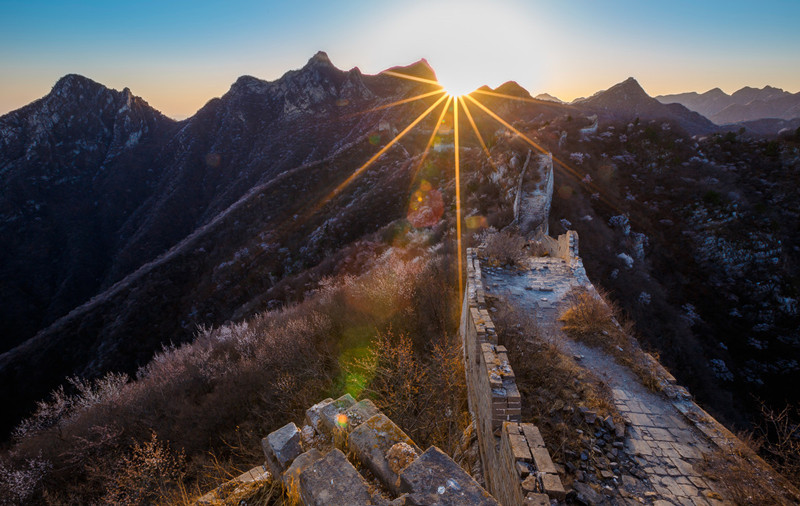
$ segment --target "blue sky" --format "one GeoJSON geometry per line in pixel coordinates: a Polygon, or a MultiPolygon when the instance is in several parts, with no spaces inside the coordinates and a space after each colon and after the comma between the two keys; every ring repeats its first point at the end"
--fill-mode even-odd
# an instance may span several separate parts
{"type": "Polygon", "coordinates": [[[290,2],[243,0],[146,1],[130,2],[0,0],[0,115],[46,94],[61,75],[77,72],[117,89],[127,86],[171,117],[191,115],[209,99],[224,93],[240,74],[273,80],[288,70],[301,67],[317,50],[325,50],[338,67],[348,69],[356,65],[369,74],[426,57],[444,80],[464,85],[497,84],[514,79],[535,94],[546,91],[565,99],[588,95],[633,75],[651,95],[692,90],[704,91],[717,86],[730,93],[743,86],[773,85],[798,93],[800,85],[800,1],[677,1],[662,3],[646,0],[555,0],[443,1],[370,2],[353,0],[290,2]]]}

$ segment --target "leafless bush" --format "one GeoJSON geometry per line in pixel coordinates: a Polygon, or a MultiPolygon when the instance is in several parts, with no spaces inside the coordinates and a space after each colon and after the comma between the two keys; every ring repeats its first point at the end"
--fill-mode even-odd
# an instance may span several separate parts
{"type": "Polygon", "coordinates": [[[50,462],[39,457],[27,459],[20,465],[12,466],[5,462],[0,462],[0,504],[26,504],[41,487],[43,481],[52,467],[50,462]]]}
{"type": "Polygon", "coordinates": [[[105,495],[101,502],[109,504],[131,505],[148,504],[173,497],[175,486],[184,475],[185,459],[183,452],[173,452],[168,445],[159,441],[157,435],[153,432],[150,439],[141,443],[135,442],[129,454],[122,456],[114,470],[109,477],[105,495]]]}
{"type": "Polygon", "coordinates": [[[800,483],[800,409],[789,405],[778,411],[773,409],[762,403],[760,408],[761,420],[756,428],[755,433],[759,441],[758,449],[777,470],[793,483],[800,483]]]}
{"type": "Polygon", "coordinates": [[[362,371],[367,371],[370,378],[365,391],[387,415],[409,434],[421,446],[436,445],[452,455],[457,452],[461,436],[469,421],[466,405],[466,387],[463,364],[457,339],[444,337],[434,344],[428,355],[415,351],[412,339],[408,336],[387,331],[378,335],[367,357],[357,363],[362,371]]]}
{"type": "Polygon", "coordinates": [[[528,255],[524,249],[527,241],[522,237],[507,231],[498,232],[490,228],[483,236],[483,251],[487,260],[491,265],[500,266],[512,266],[521,264],[528,255]]]}
{"type": "MultiPolygon", "coordinates": [[[[406,358],[421,364],[419,374],[403,376],[396,370],[374,387],[397,401],[398,411],[421,444],[435,442],[447,450],[467,408],[462,372],[452,372],[458,362],[458,345],[441,339],[431,343],[430,335],[455,335],[454,272],[446,256],[430,251],[393,247],[360,262],[361,274],[332,276],[303,302],[257,315],[246,321],[214,328],[199,328],[193,343],[166,347],[130,380],[124,375],[110,375],[95,381],[74,379],[40,403],[34,415],[17,427],[15,444],[4,461],[4,474],[30,486],[13,485],[22,493],[30,489],[39,502],[77,504],[97,502],[102,497],[131,502],[158,494],[195,495],[213,488],[226,479],[218,470],[245,468],[262,459],[259,441],[265,434],[291,420],[301,419],[306,408],[322,395],[340,394],[342,373],[339,361],[343,351],[365,345],[384,329],[394,328],[413,344],[391,353],[411,353],[406,358]],[[174,468],[165,453],[167,446],[182,471],[182,482],[169,472],[174,468]],[[410,390],[390,391],[388,385],[398,381],[413,386],[410,390]],[[130,475],[118,470],[117,462],[127,462],[137,472],[130,475]],[[164,465],[163,481],[150,481],[150,473],[164,465]],[[53,464],[28,466],[28,460],[53,464]],[[178,455],[186,454],[185,467],[178,455]],[[413,406],[414,398],[423,408],[413,406]]],[[[413,367],[397,355],[394,363],[382,362],[385,367],[413,367]]],[[[389,354],[391,338],[380,349],[389,354]]]]}

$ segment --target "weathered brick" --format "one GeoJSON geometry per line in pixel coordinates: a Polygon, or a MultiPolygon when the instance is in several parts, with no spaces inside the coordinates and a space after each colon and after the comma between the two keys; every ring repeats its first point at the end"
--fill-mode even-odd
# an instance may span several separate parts
{"type": "Polygon", "coordinates": [[[523,460],[528,461],[532,460],[532,455],[526,441],[522,435],[509,433],[506,432],[506,437],[509,443],[512,454],[516,460],[523,460]]]}
{"type": "Polygon", "coordinates": [[[557,471],[546,448],[537,448],[532,449],[533,462],[534,461],[537,471],[544,473],[557,474],[557,471]]]}
{"type": "Polygon", "coordinates": [[[335,448],[323,458],[308,466],[299,476],[299,489],[302,502],[307,506],[325,506],[333,504],[345,506],[361,506],[374,504],[370,493],[367,484],[355,468],[347,460],[343,453],[335,448]]]}
{"type": "Polygon", "coordinates": [[[541,475],[542,485],[545,492],[552,498],[561,501],[565,500],[566,496],[566,492],[558,475],[548,473],[541,475]]]}
{"type": "Polygon", "coordinates": [[[520,425],[524,435],[530,448],[544,448],[545,444],[539,430],[535,425],[528,423],[520,424],[520,425]]]}
{"type": "Polygon", "coordinates": [[[351,433],[348,439],[348,445],[362,463],[387,487],[395,493],[399,493],[398,480],[398,475],[392,470],[386,454],[396,443],[406,443],[418,454],[422,452],[406,434],[384,414],[380,413],[363,423],[351,433]]]}
{"type": "Polygon", "coordinates": [[[266,437],[262,439],[262,448],[264,452],[268,466],[273,475],[277,477],[281,475],[286,468],[290,465],[295,458],[303,452],[301,445],[301,433],[294,423],[290,423],[271,433],[266,437]]]}
{"type": "Polygon", "coordinates": [[[401,473],[401,491],[413,494],[437,494],[437,500],[434,504],[445,506],[470,505],[500,506],[498,502],[493,498],[450,458],[436,447],[431,447],[401,473]]]}

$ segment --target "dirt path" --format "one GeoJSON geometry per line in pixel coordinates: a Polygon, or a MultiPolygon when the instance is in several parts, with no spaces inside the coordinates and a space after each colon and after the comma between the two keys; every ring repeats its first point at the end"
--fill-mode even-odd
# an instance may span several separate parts
{"type": "Polygon", "coordinates": [[[561,331],[557,316],[565,295],[574,286],[587,286],[589,282],[582,269],[573,270],[563,260],[546,257],[529,259],[529,270],[515,271],[486,267],[482,268],[486,292],[501,296],[519,308],[534,314],[541,329],[566,353],[574,357],[578,363],[611,387],[615,403],[627,426],[624,449],[634,457],[645,475],[634,476],[622,475],[617,483],[618,495],[609,500],[613,503],[638,504],[641,499],[646,503],[662,506],[671,504],[700,505],[726,504],[712,483],[703,478],[698,468],[704,453],[710,453],[712,448],[703,434],[687,421],[670,400],[651,392],[640,383],[635,375],[601,350],[570,339],[561,331]]]}

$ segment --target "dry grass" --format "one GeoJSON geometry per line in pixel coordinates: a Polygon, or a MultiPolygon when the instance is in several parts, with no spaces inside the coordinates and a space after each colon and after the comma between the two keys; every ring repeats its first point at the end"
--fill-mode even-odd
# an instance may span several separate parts
{"type": "Polygon", "coordinates": [[[573,358],[565,354],[543,334],[530,314],[516,309],[504,301],[497,301],[498,311],[492,316],[502,343],[508,349],[510,361],[515,372],[517,385],[522,395],[523,421],[532,421],[539,427],[555,461],[564,463],[571,462],[577,466],[580,462],[579,455],[585,446],[577,431],[582,430],[587,438],[595,432],[578,413],[578,407],[586,407],[602,418],[611,416],[615,423],[623,423],[622,418],[614,405],[610,388],[577,364],[573,358]]]}
{"type": "Polygon", "coordinates": [[[721,485],[726,493],[726,498],[738,505],[790,505],[797,504],[800,499],[774,482],[772,478],[751,462],[747,456],[737,451],[727,453],[717,448],[712,454],[704,454],[703,460],[698,466],[698,470],[708,479],[721,485]]]}
{"type": "Polygon", "coordinates": [[[633,324],[626,319],[605,293],[599,290],[596,296],[581,288],[573,288],[567,295],[566,300],[568,305],[558,319],[563,323],[562,330],[572,338],[602,349],[611,356],[620,364],[628,368],[638,376],[643,385],[656,393],[663,389],[663,381],[648,360],[633,336],[633,324]]]}

